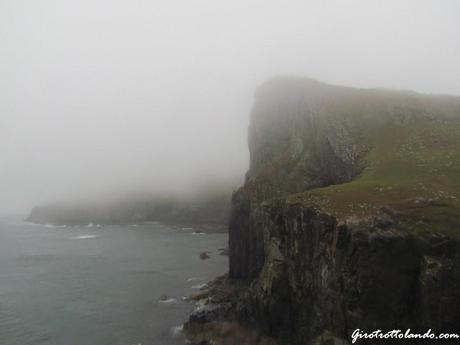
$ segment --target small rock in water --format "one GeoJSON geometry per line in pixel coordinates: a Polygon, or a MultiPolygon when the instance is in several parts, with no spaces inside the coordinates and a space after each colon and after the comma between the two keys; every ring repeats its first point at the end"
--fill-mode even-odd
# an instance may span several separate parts
{"type": "Polygon", "coordinates": [[[169,297],[165,294],[162,294],[159,299],[161,301],[166,301],[168,298],[169,297]]]}
{"type": "Polygon", "coordinates": [[[226,256],[230,255],[229,254],[229,248],[219,248],[218,251],[219,255],[226,256]]]}
{"type": "Polygon", "coordinates": [[[201,253],[200,254],[200,259],[205,260],[205,259],[209,259],[210,257],[208,253],[207,252],[203,252],[201,253]]]}

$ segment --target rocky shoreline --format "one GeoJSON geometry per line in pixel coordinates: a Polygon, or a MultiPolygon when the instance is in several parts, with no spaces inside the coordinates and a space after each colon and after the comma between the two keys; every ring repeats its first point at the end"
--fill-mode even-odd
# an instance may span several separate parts
{"type": "Polygon", "coordinates": [[[208,283],[206,288],[201,291],[190,296],[191,300],[195,301],[197,306],[190,316],[188,321],[184,325],[184,333],[192,345],[231,345],[235,344],[248,345],[275,345],[275,340],[268,337],[258,330],[255,323],[244,319],[245,311],[244,295],[246,290],[246,286],[230,281],[227,274],[216,279],[208,283]]]}

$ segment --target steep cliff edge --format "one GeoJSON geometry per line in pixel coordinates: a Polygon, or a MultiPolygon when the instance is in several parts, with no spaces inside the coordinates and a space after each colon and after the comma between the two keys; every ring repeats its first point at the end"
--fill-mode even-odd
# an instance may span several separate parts
{"type": "Polygon", "coordinates": [[[338,87],[302,78],[274,78],[259,88],[251,115],[249,132],[250,166],[244,186],[234,194],[229,236],[230,263],[229,278],[235,283],[245,282],[248,287],[239,297],[238,318],[249,321],[282,344],[300,344],[317,343],[327,338],[350,340],[351,332],[357,328],[367,331],[411,328],[420,330],[459,331],[460,317],[460,201],[460,97],[432,96],[400,91],[338,87]]]}

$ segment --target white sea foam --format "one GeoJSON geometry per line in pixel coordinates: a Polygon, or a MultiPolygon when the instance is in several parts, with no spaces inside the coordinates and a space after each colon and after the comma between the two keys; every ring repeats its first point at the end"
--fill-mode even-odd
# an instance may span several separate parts
{"type": "Polygon", "coordinates": [[[206,278],[200,277],[191,277],[187,279],[187,282],[197,281],[201,281],[205,279],[206,278]]]}
{"type": "Polygon", "coordinates": [[[69,238],[73,240],[88,239],[96,238],[99,236],[95,235],[79,235],[81,236],[76,236],[69,238]]]}
{"type": "Polygon", "coordinates": [[[160,300],[159,303],[161,303],[168,304],[173,303],[177,301],[175,298],[169,298],[165,300],[160,300]]]}
{"type": "Polygon", "coordinates": [[[205,233],[203,232],[198,231],[200,232],[193,232],[192,235],[205,235],[205,233]]]}
{"type": "Polygon", "coordinates": [[[68,226],[66,225],[58,225],[48,224],[44,224],[29,222],[24,222],[25,224],[34,226],[50,228],[65,228],[68,226]]]}
{"type": "Polygon", "coordinates": [[[204,283],[200,284],[194,285],[190,288],[195,289],[203,289],[208,287],[208,284],[204,283]]]}
{"type": "Polygon", "coordinates": [[[171,328],[171,333],[173,336],[177,336],[181,333],[182,333],[184,326],[182,325],[178,325],[180,326],[175,326],[171,328]]]}
{"type": "Polygon", "coordinates": [[[199,312],[203,310],[205,306],[203,303],[198,302],[195,304],[195,308],[193,310],[194,313],[199,312]]]}

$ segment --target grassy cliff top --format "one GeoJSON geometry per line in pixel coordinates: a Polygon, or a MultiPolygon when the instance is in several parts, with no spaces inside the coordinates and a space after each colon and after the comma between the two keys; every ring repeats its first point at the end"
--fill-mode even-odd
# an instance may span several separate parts
{"type": "Polygon", "coordinates": [[[295,78],[278,78],[269,82],[259,90],[251,126],[257,138],[250,140],[252,166],[248,180],[248,185],[260,183],[269,185],[289,196],[287,201],[316,207],[340,217],[373,215],[385,211],[411,221],[408,230],[440,232],[454,234],[460,233],[460,97],[424,95],[412,92],[377,89],[360,89],[332,86],[307,79],[295,78]],[[350,174],[343,173],[334,179],[329,170],[348,169],[350,174]],[[276,126],[276,131],[271,130],[269,126],[276,126]],[[273,147],[267,154],[267,147],[273,147]],[[329,179],[321,178],[331,175],[329,179]]]}
{"type": "Polygon", "coordinates": [[[372,215],[381,212],[382,208],[389,208],[391,211],[414,221],[414,230],[447,232],[452,233],[460,232],[460,123],[436,123],[420,120],[405,126],[386,126],[370,136],[371,148],[362,161],[365,166],[361,173],[350,182],[313,189],[309,191],[291,195],[289,201],[299,201],[307,205],[313,205],[340,217],[372,215]]]}

